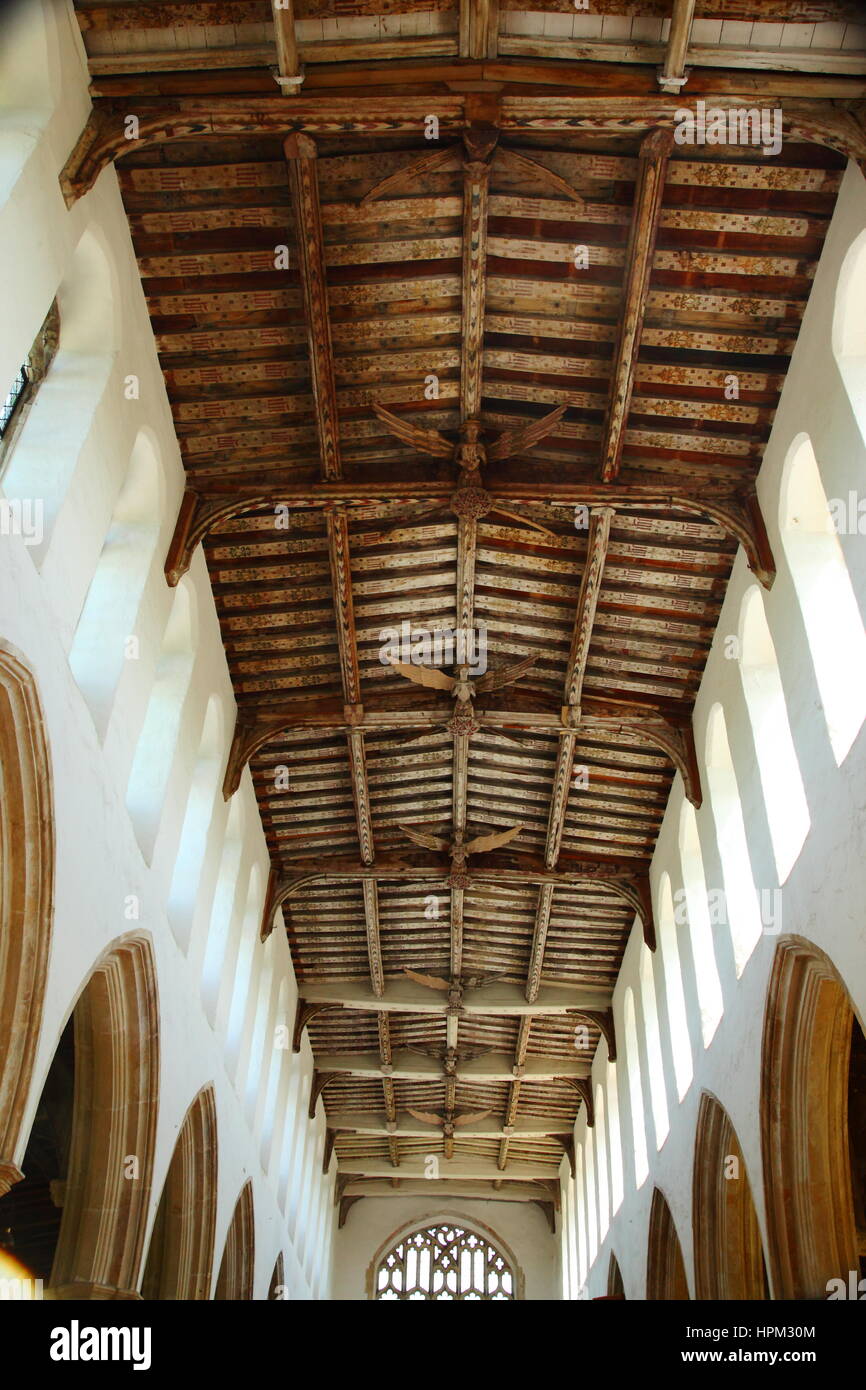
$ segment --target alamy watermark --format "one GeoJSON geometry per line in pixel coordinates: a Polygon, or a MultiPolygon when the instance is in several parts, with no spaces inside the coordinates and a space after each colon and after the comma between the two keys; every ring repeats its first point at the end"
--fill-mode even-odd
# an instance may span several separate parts
{"type": "Polygon", "coordinates": [[[412,626],[410,620],[404,620],[399,628],[391,627],[382,629],[379,634],[379,660],[385,667],[396,662],[424,666],[448,666],[467,667],[470,675],[483,675],[487,669],[487,633],[485,623],[467,628],[444,627],[433,629],[412,626]]]}
{"type": "Polygon", "coordinates": [[[759,146],[766,157],[777,156],[782,150],[782,127],[783,113],[780,107],[762,108],[732,107],[728,109],[710,107],[700,98],[694,109],[680,108],[674,114],[674,141],[681,145],[705,145],[724,144],[759,146]]]}
{"type": "Polygon", "coordinates": [[[0,497],[0,536],[20,536],[26,545],[40,545],[44,536],[44,504],[41,498],[8,499],[0,497]]]}

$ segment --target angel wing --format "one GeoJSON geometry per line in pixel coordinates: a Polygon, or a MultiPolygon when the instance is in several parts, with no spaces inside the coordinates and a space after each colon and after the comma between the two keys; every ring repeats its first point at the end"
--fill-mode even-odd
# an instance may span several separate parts
{"type": "Polygon", "coordinates": [[[435,1113],[416,1110],[411,1107],[407,1107],[408,1113],[418,1120],[424,1123],[428,1123],[432,1125],[441,1126],[443,1121],[441,1115],[435,1113]]]}
{"type": "Polygon", "coordinates": [[[403,967],[404,973],[416,982],[426,987],[441,991],[446,991],[450,990],[451,986],[450,982],[441,977],[432,976],[415,971],[407,967],[403,967]]]}
{"type": "Polygon", "coordinates": [[[390,662],[391,667],[400,675],[422,686],[443,690],[451,693],[455,683],[454,678],[435,668],[399,662],[390,662]]]}
{"type": "Polygon", "coordinates": [[[479,1122],[487,1117],[492,1113],[492,1109],[486,1109],[479,1112],[467,1112],[454,1117],[453,1124],[457,1127],[479,1122]]]}
{"type": "Polygon", "coordinates": [[[488,672],[475,682],[475,689],[477,693],[495,690],[516,682],[533,668],[536,658],[533,654],[517,662],[488,672]]]}
{"type": "Polygon", "coordinates": [[[489,851],[500,847],[508,843],[518,835],[525,827],[521,824],[504,831],[475,837],[464,846],[465,852],[469,854],[489,851]]]}
{"type": "Polygon", "coordinates": [[[528,174],[547,184],[575,202],[582,204],[585,199],[562,177],[530,157],[500,144],[497,149],[496,158],[507,164],[510,164],[515,171],[524,175],[528,174]]]}
{"type": "Polygon", "coordinates": [[[487,448],[487,455],[489,460],[503,460],[519,453],[525,453],[537,444],[555,427],[566,411],[566,405],[561,405],[546,415],[528,425],[505,431],[487,448]]]}
{"type": "Polygon", "coordinates": [[[465,978],[463,981],[464,988],[473,989],[481,988],[490,983],[504,978],[504,972],[495,972],[482,975],[465,978]]]}
{"type": "Polygon", "coordinates": [[[424,429],[413,424],[403,417],[397,416],[378,403],[373,403],[373,411],[390,432],[419,451],[443,458],[453,459],[455,450],[453,445],[438,431],[424,429]]]}
{"type": "Polygon", "coordinates": [[[411,840],[422,847],[434,850],[450,850],[450,841],[425,831],[401,824],[397,827],[411,840]]]}

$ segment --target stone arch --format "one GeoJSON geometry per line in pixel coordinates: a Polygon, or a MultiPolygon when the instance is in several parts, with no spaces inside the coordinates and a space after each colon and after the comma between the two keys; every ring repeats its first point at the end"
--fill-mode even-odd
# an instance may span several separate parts
{"type": "Polygon", "coordinates": [[[274,1264],[268,1292],[268,1301],[283,1301],[287,1299],[287,1292],[285,1280],[284,1261],[282,1250],[280,1251],[274,1264]]]}
{"type": "Polygon", "coordinates": [[[152,1234],[142,1285],[142,1296],[147,1299],[187,1301],[204,1300],[210,1297],[214,1253],[218,1171],[216,1108],[213,1087],[207,1084],[197,1095],[188,1110],[179,1134],[166,1178],[152,1234]]]}
{"type": "Polygon", "coordinates": [[[696,1298],[717,1300],[760,1300],[768,1297],[760,1229],[742,1151],[735,1131],[727,1112],[713,1096],[704,1091],[701,1098],[696,1134],[693,1185],[693,1224],[696,1298]]]}
{"type": "Polygon", "coordinates": [[[253,1286],[255,1247],[254,1215],[252,1185],[252,1180],[248,1180],[237,1201],[227,1236],[214,1295],[214,1300],[238,1301],[251,1300],[253,1296],[253,1286]]]}
{"type": "Polygon", "coordinates": [[[75,1090],[71,1148],[60,1233],[50,1282],[59,1298],[135,1299],[150,1200],[159,1088],[159,1053],[157,980],[151,943],[139,934],[116,941],[95,966],[74,1010],[75,1090]]]}
{"type": "Polygon", "coordinates": [[[848,1137],[848,1084],[854,1011],[844,982],[829,957],[803,938],[790,937],[778,943],[768,990],[762,1046],[761,1123],[769,1257],[774,1296],[781,1299],[826,1298],[828,1279],[847,1277],[859,1264],[848,1137]]]}
{"type": "Polygon", "coordinates": [[[689,1299],[688,1286],[682,1252],[674,1221],[667,1202],[661,1191],[657,1187],[653,1193],[650,1215],[648,1244],[646,1300],[685,1301],[689,1299]]]}
{"type": "Polygon", "coordinates": [[[10,649],[0,646],[0,1197],[22,1176],[16,1162],[23,1144],[22,1126],[40,1034],[53,918],[54,865],[54,827],[50,757],[43,715],[33,675],[10,649]]]}

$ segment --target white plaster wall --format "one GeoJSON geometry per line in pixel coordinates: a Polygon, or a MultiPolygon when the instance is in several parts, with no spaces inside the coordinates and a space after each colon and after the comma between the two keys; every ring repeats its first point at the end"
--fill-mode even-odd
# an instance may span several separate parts
{"type": "MultiPolygon", "coordinates": [[[[846,983],[861,1025],[866,1021],[866,963],[864,791],[866,736],[862,730],[839,768],[828,738],[803,620],[779,534],[779,501],[782,470],[792,442],[802,430],[810,434],[828,499],[847,497],[850,488],[862,496],[866,479],[865,419],[857,424],[830,341],[836,286],[846,251],[866,225],[866,183],[854,165],[848,167],[758,480],[758,491],[778,569],[773,589],[763,595],[812,824],[794,868],[781,889],[781,934],[806,937],[828,954],[846,983]]],[[[727,1110],[739,1138],[766,1247],[759,1118],[761,1044],[766,992],[778,934],[764,933],[738,981],[727,927],[712,928],[725,1014],[708,1048],[703,1045],[687,925],[677,930],[695,1075],[681,1102],[676,1096],[661,950],[652,958],[661,1029],[670,1132],[659,1151],[654,1137],[640,1004],[639,966],[642,938],[639,923],[633,928],[613,998],[620,1053],[617,1070],[626,1195],[587,1277],[585,1262],[570,1296],[596,1297],[605,1294],[610,1253],[617,1255],[628,1299],[645,1297],[648,1225],[653,1188],[660,1187],[672,1211],[694,1297],[692,1206],[693,1150],[701,1091],[711,1092],[727,1110]],[[637,1190],[635,1186],[631,1107],[624,1055],[623,995],[630,984],[635,994],[650,1175],[637,1190]]],[[[694,727],[699,759],[703,763],[708,715],[716,700],[723,705],[743,810],[754,880],[758,889],[774,890],[778,884],[750,724],[738,662],[725,656],[725,639],[738,633],[741,598],[754,581],[740,550],[695,708],[694,727]]],[[[669,872],[674,891],[683,885],[677,837],[684,790],[677,776],[650,871],[656,904],[661,873],[669,872]]],[[[704,804],[696,814],[708,890],[723,886],[706,777],[704,773],[704,804]]],[[[840,536],[861,613],[866,613],[866,556],[860,535],[840,536]]],[[[593,1064],[593,1087],[604,1075],[608,1056],[603,1043],[593,1064]]],[[[582,1109],[575,1132],[579,1150],[590,1136],[582,1109]]],[[[598,1222],[597,1208],[588,1212],[585,1190],[580,1197],[586,1219],[598,1222]]],[[[563,1244],[576,1239],[576,1219],[563,1244]]]]}
{"type": "Polygon", "coordinates": [[[334,1247],[334,1279],[332,1297],[337,1300],[367,1300],[367,1272],[381,1246],[404,1231],[410,1222],[418,1226],[437,1224],[441,1219],[458,1223],[463,1220],[470,1226],[490,1233],[492,1239],[507,1248],[525,1277],[525,1299],[530,1300],[555,1300],[559,1298],[557,1240],[551,1233],[546,1216],[535,1204],[522,1202],[458,1200],[436,1201],[435,1192],[426,1204],[421,1198],[366,1198],[349,1208],[345,1226],[337,1234],[334,1247]]]}
{"type": "Polygon", "coordinates": [[[244,1069],[236,1076],[226,1068],[224,1021],[211,1025],[202,1004],[201,976],[229,808],[216,791],[188,953],[177,941],[165,913],[206,709],[214,696],[221,712],[220,786],[234,723],[234,702],[203,556],[197,552],[188,577],[196,612],[193,664],[164,803],[149,864],[142,855],[126,806],[127,781],[153,683],[156,660],[173,599],[161,571],[184,482],[181,462],[114,169],[105,170],[93,191],[67,212],[57,177],[90,109],[83,51],[70,4],[33,0],[12,15],[0,47],[0,220],[0,263],[4,268],[4,320],[0,341],[0,381],[12,381],[59,287],[67,286],[83,236],[90,235],[107,258],[113,340],[93,370],[102,385],[89,418],[70,422],[50,372],[15,445],[8,473],[36,499],[47,474],[65,482],[53,524],[41,546],[26,545],[22,536],[0,535],[0,637],[34,672],[44,711],[52,762],[56,825],[55,914],[43,1028],[19,1154],[22,1159],[29,1127],[60,1034],[99,957],[122,935],[143,930],[152,940],[158,981],[160,1034],[160,1101],[149,1225],[153,1221],[175,1141],[189,1105],[201,1087],[212,1082],[216,1096],[219,1180],[214,1283],[237,1196],[252,1177],[255,1220],[255,1298],[265,1298],[277,1255],[282,1250],[289,1298],[328,1297],[333,1219],[333,1174],[322,1176],[323,1110],[311,1125],[306,1116],[312,1062],[306,1038],[300,1057],[277,1045],[276,1026],[292,1024],[297,993],[285,933],[277,927],[266,948],[258,940],[258,923],[269,861],[248,770],[236,796],[242,800],[237,899],[225,946],[225,970],[231,970],[241,937],[254,935],[254,960],[267,956],[276,986],[285,981],[279,1008],[275,991],[252,996],[245,1010],[241,1057],[257,1030],[262,1090],[271,1085],[270,1134],[263,1133],[266,1106],[246,1102],[244,1069]],[[137,435],[145,427],[159,457],[163,501],[159,535],[133,633],[140,639],[140,658],[125,663],[103,740],[69,667],[69,650],[137,435]],[[252,866],[258,866],[261,889],[253,911],[245,914],[242,899],[252,866]],[[139,399],[125,399],[123,380],[132,373],[140,379],[139,399]],[[293,1160],[308,1130],[314,1138],[302,1167],[293,1160]],[[128,917],[133,894],[141,906],[137,921],[128,917]],[[23,62],[29,63],[27,84],[19,81],[23,62]]]}

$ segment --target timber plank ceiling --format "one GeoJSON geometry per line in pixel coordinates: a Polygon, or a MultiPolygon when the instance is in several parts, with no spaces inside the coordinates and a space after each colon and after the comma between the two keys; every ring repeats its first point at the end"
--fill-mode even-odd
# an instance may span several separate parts
{"type": "Polygon", "coordinates": [[[418,1191],[435,1153],[444,1191],[557,1205],[560,1164],[580,1105],[593,1106],[587,1078],[598,1041],[616,1051],[609,1004],[626,941],[637,914],[650,949],[656,945],[647,871],[675,772],[697,805],[702,797],[690,717],[738,543],[765,585],[774,569],[753,487],[850,148],[863,155],[864,36],[857,6],[829,0],[598,1],[589,15],[566,3],[448,3],[432,0],[295,0],[294,11],[259,0],[144,4],[76,2],[93,78],[95,117],[64,178],[68,199],[83,193],[107,158],[114,157],[189,482],[166,572],[175,584],[203,540],[239,712],[225,794],[251,769],[273,865],[263,930],[285,923],[316,1066],[312,1105],[322,1096],[342,1199],[418,1191]],[[782,107],[786,138],[771,156],[753,143],[679,144],[671,137],[677,105],[697,101],[782,107]],[[483,632],[487,670],[465,682],[417,683],[423,667],[458,676],[454,657],[382,651],[396,633],[483,632]],[[135,113],[142,138],[122,141],[118,122],[135,113]]]}

